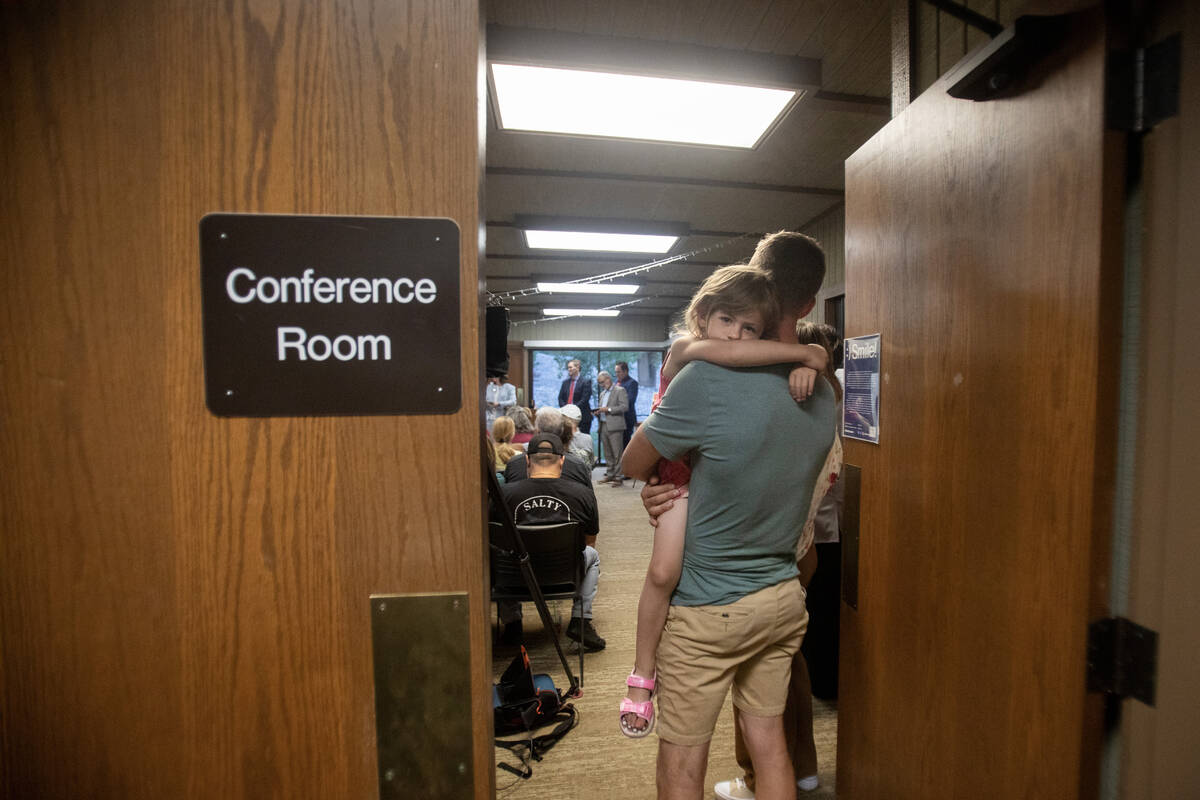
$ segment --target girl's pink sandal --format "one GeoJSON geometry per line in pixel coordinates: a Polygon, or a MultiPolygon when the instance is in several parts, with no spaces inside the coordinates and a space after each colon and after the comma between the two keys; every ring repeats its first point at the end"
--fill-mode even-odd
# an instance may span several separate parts
{"type": "Polygon", "coordinates": [[[654,715],[653,698],[655,691],[656,677],[648,679],[631,673],[626,682],[626,686],[650,690],[652,698],[643,702],[636,702],[627,697],[623,698],[620,705],[619,720],[621,732],[629,738],[641,738],[647,736],[654,728],[654,715]],[[623,717],[628,713],[632,713],[648,723],[644,729],[637,729],[629,726],[623,717]]]}

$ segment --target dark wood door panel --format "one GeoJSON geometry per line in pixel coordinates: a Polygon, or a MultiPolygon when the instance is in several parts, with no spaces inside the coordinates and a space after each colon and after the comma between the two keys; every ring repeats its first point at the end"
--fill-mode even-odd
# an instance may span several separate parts
{"type": "Polygon", "coordinates": [[[419,0],[399,6],[349,0],[150,4],[119,0],[99,6],[19,1],[0,6],[0,165],[0,231],[5,263],[0,284],[0,697],[0,796],[130,798],[370,797],[377,793],[369,599],[371,593],[470,592],[474,698],[455,707],[474,714],[475,797],[491,797],[490,674],[485,632],[480,442],[478,298],[465,288],[459,310],[464,407],[454,415],[353,418],[218,419],[204,405],[198,221],[212,211],[452,217],[462,229],[459,283],[477,287],[479,4],[473,0],[419,0]]]}
{"type": "Polygon", "coordinates": [[[838,791],[844,797],[1078,797],[1095,762],[1090,724],[1096,709],[1084,689],[1086,627],[1101,579],[1097,549],[1104,547],[1111,406],[1103,392],[1117,393],[1104,359],[1114,360],[1118,332],[1109,316],[1114,262],[1106,253],[1106,225],[1119,224],[1103,121],[1104,22],[1096,15],[1078,19],[1068,44],[1040,64],[1028,92],[988,104],[954,100],[936,83],[847,162],[847,336],[882,333],[881,445],[847,442],[846,461],[861,466],[859,610],[843,609],[838,791]]]}

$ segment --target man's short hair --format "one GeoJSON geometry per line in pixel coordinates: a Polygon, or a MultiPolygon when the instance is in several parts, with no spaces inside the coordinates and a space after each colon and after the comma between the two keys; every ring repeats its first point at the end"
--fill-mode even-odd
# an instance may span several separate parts
{"type": "Polygon", "coordinates": [[[570,367],[571,363],[581,367],[581,361],[577,358],[573,358],[567,361],[567,367],[570,367]]]}
{"type": "Polygon", "coordinates": [[[561,438],[557,434],[540,433],[531,438],[527,445],[526,454],[532,465],[549,466],[557,464],[565,451],[561,438]]]}
{"type": "Polygon", "coordinates": [[[825,254],[815,239],[802,233],[791,231],[779,231],[768,235],[760,240],[749,263],[767,270],[774,278],[782,308],[787,312],[792,312],[813,300],[822,285],[826,270],[825,254]]]}
{"type": "Polygon", "coordinates": [[[559,437],[560,441],[565,441],[564,432],[564,416],[560,410],[551,406],[543,406],[538,409],[535,416],[535,429],[540,434],[549,434],[559,437]]]}
{"type": "Polygon", "coordinates": [[[611,374],[606,371],[601,370],[597,375],[597,380],[607,378],[608,380],[612,380],[611,374]]]}
{"type": "Polygon", "coordinates": [[[622,370],[628,374],[629,370],[628,363],[624,361],[616,361],[615,364],[615,369],[618,368],[622,370]]]}

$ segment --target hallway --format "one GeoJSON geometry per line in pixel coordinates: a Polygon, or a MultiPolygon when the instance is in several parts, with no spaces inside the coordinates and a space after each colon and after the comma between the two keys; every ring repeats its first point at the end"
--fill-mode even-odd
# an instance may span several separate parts
{"type": "MultiPolygon", "coordinates": [[[[606,650],[585,655],[584,695],[574,702],[580,722],[539,762],[533,762],[533,775],[525,781],[504,770],[496,769],[496,797],[526,800],[571,800],[602,797],[647,800],[655,797],[654,769],[657,738],[654,734],[643,740],[627,739],[618,732],[616,710],[624,693],[624,682],[633,662],[637,603],[653,541],[637,491],[628,480],[622,488],[595,485],[601,523],[597,546],[601,556],[601,583],[594,610],[594,625],[607,642],[606,650]]],[[[821,786],[805,798],[832,798],[836,759],[837,719],[835,705],[814,700],[814,722],[821,786]]],[[[713,739],[706,785],[710,798],[713,783],[739,775],[734,757],[732,704],[728,697],[713,739]]],[[[548,673],[560,689],[567,685],[550,638],[544,634],[534,608],[527,604],[524,615],[526,644],[534,671],[548,673]]],[[[493,646],[493,678],[498,677],[515,654],[514,648],[493,646]]],[[[564,622],[570,610],[567,601],[550,602],[550,610],[556,621],[564,622]]],[[[574,642],[566,642],[568,662],[575,671],[579,666],[574,642]]],[[[496,760],[516,765],[514,757],[506,750],[496,748],[496,760]]],[[[603,469],[595,470],[593,480],[602,477],[603,469]]],[[[494,629],[495,613],[493,605],[491,621],[494,629]]]]}

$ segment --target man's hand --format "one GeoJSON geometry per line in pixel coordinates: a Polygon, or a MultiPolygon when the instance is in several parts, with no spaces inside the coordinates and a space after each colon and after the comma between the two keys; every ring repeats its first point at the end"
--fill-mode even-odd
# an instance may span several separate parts
{"type": "Polygon", "coordinates": [[[660,484],[657,476],[650,476],[646,483],[641,491],[641,496],[645,510],[649,515],[650,526],[657,527],[658,523],[658,517],[674,506],[675,499],[681,494],[672,483],[660,484]]]}
{"type": "Polygon", "coordinates": [[[808,399],[812,394],[818,372],[810,367],[796,367],[789,375],[789,391],[794,400],[802,402],[808,399]]]}

